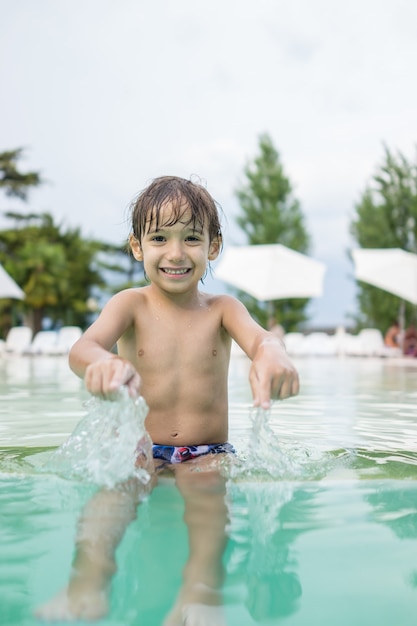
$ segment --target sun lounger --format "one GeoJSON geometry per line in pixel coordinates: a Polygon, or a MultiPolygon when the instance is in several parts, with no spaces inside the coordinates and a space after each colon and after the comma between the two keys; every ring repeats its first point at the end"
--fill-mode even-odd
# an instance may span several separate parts
{"type": "Polygon", "coordinates": [[[50,351],[54,349],[57,344],[58,336],[57,331],[49,330],[39,331],[35,336],[30,346],[26,351],[27,354],[36,355],[45,355],[50,354],[50,351]]]}
{"type": "Polygon", "coordinates": [[[300,356],[336,356],[336,344],[333,337],[324,332],[315,331],[305,336],[303,342],[296,352],[300,356]]]}
{"type": "Polygon", "coordinates": [[[31,343],[33,335],[33,332],[31,328],[24,326],[14,327],[10,329],[6,337],[4,348],[4,353],[15,354],[23,354],[29,347],[31,343]]]}
{"type": "Polygon", "coordinates": [[[297,356],[302,352],[302,348],[305,338],[302,332],[289,332],[284,335],[283,340],[287,351],[289,355],[293,356],[297,356]]]}
{"type": "Polygon", "coordinates": [[[364,328],[356,335],[346,335],[344,342],[344,354],[351,356],[380,357],[401,356],[401,350],[394,348],[389,348],[385,346],[382,334],[380,330],[373,328],[364,328]]]}
{"type": "Polygon", "coordinates": [[[68,354],[70,350],[73,345],[82,335],[82,331],[80,327],[76,326],[64,326],[58,331],[58,335],[56,345],[52,346],[50,350],[49,349],[49,354],[54,355],[63,355],[68,354]]]}

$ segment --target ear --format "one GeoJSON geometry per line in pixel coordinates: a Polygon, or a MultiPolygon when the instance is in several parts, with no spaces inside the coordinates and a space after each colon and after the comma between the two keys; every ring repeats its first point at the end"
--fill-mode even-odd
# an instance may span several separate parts
{"type": "Polygon", "coordinates": [[[132,253],[134,257],[137,261],[142,262],[143,260],[143,255],[141,247],[139,242],[133,234],[131,234],[129,238],[129,243],[132,253]]]}
{"type": "Polygon", "coordinates": [[[217,235],[215,239],[212,240],[209,247],[208,260],[210,261],[214,261],[218,256],[220,252],[222,240],[221,235],[217,235]]]}

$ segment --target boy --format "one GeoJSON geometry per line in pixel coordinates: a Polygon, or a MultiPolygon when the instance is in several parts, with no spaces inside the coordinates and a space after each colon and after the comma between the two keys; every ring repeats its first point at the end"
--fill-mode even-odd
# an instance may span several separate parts
{"type": "MultiPolygon", "coordinates": [[[[209,295],[198,290],[199,282],[205,275],[207,263],[216,259],[223,245],[217,205],[203,186],[177,177],[162,177],[153,181],[132,204],[132,230],[130,246],[135,259],[143,263],[149,286],[121,291],[109,301],[98,318],[71,350],[70,366],[84,380],[89,393],[108,399],[125,384],[131,395],[142,394],[149,407],[146,428],[153,442],[153,467],[144,459],[153,476],[152,487],[160,470],[172,470],[185,502],[185,518],[189,531],[190,554],[184,573],[184,582],[176,604],[164,624],[223,623],[218,611],[223,573],[221,560],[226,540],[227,509],[224,500],[225,482],[213,461],[234,450],[228,442],[228,409],[227,378],[232,338],[251,359],[250,380],[254,405],[267,409],[274,398],[286,398],[298,393],[298,377],[280,339],[260,327],[237,299],[227,295],[209,295]],[[118,354],[110,352],[117,342],[118,354]]],[[[127,485],[124,490],[101,492],[87,508],[80,525],[73,573],[66,593],[42,609],[40,615],[49,619],[99,618],[107,611],[107,588],[115,569],[114,552],[126,526],[135,516],[135,507],[141,496],[139,485],[127,485]],[[113,512],[107,518],[102,511],[113,512]]]]}

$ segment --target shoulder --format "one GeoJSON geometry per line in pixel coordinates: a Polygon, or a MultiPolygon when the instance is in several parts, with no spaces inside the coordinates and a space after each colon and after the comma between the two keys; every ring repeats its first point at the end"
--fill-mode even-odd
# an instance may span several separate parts
{"type": "Polygon", "coordinates": [[[221,311],[240,310],[247,311],[246,307],[236,298],[230,295],[224,294],[216,295],[208,294],[204,294],[205,300],[208,305],[214,307],[218,307],[221,311]]]}
{"type": "Polygon", "coordinates": [[[141,288],[131,288],[120,291],[113,295],[108,302],[108,304],[119,304],[142,301],[145,302],[147,298],[146,295],[146,286],[141,288]]]}
{"type": "Polygon", "coordinates": [[[107,314],[122,314],[129,316],[129,315],[133,316],[134,311],[139,307],[145,306],[147,299],[145,288],[129,288],[121,291],[113,295],[107,302],[103,308],[102,313],[107,314]]]}
{"type": "Polygon", "coordinates": [[[111,346],[120,339],[121,336],[134,326],[138,309],[143,307],[142,303],[146,301],[143,290],[139,288],[133,289],[122,290],[111,297],[102,309],[98,317],[86,331],[85,334],[88,338],[97,341],[102,345],[111,346]]]}
{"type": "Polygon", "coordinates": [[[230,330],[237,325],[255,323],[248,310],[244,304],[234,296],[223,294],[222,295],[214,296],[211,304],[210,305],[213,309],[217,309],[222,321],[223,326],[230,330]]]}

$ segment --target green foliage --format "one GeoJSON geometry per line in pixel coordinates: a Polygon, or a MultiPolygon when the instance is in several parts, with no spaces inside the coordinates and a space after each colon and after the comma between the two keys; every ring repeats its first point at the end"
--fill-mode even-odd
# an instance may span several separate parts
{"type": "Polygon", "coordinates": [[[47,316],[53,320],[68,324],[85,325],[89,313],[88,300],[92,286],[102,286],[104,283],[95,262],[96,255],[101,246],[100,242],[85,240],[81,237],[79,229],[64,229],[61,225],[57,225],[51,215],[45,213],[41,215],[25,215],[7,214],[8,218],[14,221],[13,227],[0,232],[0,262],[25,292],[25,299],[16,305],[26,318],[35,331],[40,330],[43,318],[47,316]]]}
{"type": "Polygon", "coordinates": [[[28,191],[30,187],[37,186],[42,183],[42,181],[38,172],[30,172],[22,173],[17,168],[17,161],[23,156],[23,148],[7,151],[0,153],[0,188],[4,191],[7,196],[13,196],[23,200],[27,200],[28,191]]]}
{"type": "MultiPolygon", "coordinates": [[[[310,239],[304,223],[304,217],[298,201],[293,195],[292,185],[286,175],[278,152],[268,134],[262,134],[259,139],[259,155],[245,167],[244,173],[247,180],[236,191],[242,214],[237,217],[237,223],[247,236],[247,242],[251,245],[279,243],[299,252],[307,253],[309,249],[310,239]]],[[[298,299],[278,300],[265,304],[257,301],[249,295],[239,292],[239,297],[245,304],[255,319],[265,326],[269,317],[275,317],[287,332],[295,330],[307,319],[305,311],[309,299],[298,299]]]]}
{"type": "MultiPolygon", "coordinates": [[[[417,164],[410,162],[400,153],[394,154],[385,146],[384,158],[355,208],[355,215],[351,222],[350,231],[358,246],[364,248],[400,248],[417,254],[417,164]]],[[[356,320],[359,326],[373,326],[384,332],[398,316],[400,302],[399,298],[373,286],[358,282],[358,302],[360,313],[356,320]]],[[[415,321],[415,306],[406,303],[406,319],[408,324],[415,321]]]]}
{"type": "MultiPolygon", "coordinates": [[[[96,289],[107,290],[104,274],[127,274],[127,281],[132,281],[134,268],[128,265],[128,251],[123,247],[83,238],[79,228],[66,228],[61,224],[56,224],[50,214],[9,212],[5,215],[11,223],[10,227],[0,231],[0,262],[25,292],[25,299],[21,301],[1,299],[0,304],[0,336],[5,336],[9,328],[23,317],[26,323],[36,332],[42,328],[43,319],[47,317],[59,324],[86,326],[90,322],[91,308],[91,295],[96,289]]],[[[16,162],[22,156],[22,149],[0,153],[0,186],[7,195],[27,200],[28,190],[42,182],[38,173],[32,172],[23,174],[17,170],[16,162]]],[[[119,289],[115,284],[113,291],[119,289]]]]}

